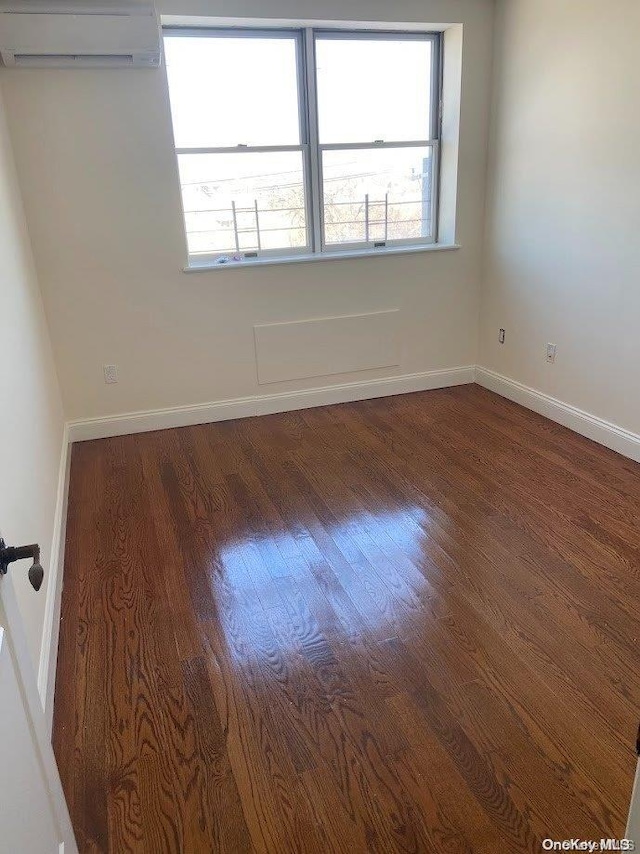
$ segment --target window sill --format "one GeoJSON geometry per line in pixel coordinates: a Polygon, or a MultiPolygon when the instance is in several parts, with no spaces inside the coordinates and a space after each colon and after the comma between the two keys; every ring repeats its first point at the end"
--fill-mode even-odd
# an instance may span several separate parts
{"type": "Polygon", "coordinates": [[[220,271],[225,271],[276,265],[321,262],[360,258],[383,257],[421,253],[456,250],[461,248],[459,244],[445,244],[440,243],[419,246],[397,247],[380,250],[371,249],[319,254],[294,255],[287,257],[252,259],[221,264],[209,261],[199,263],[195,260],[183,268],[183,272],[188,273],[208,272],[213,270],[220,271]]]}

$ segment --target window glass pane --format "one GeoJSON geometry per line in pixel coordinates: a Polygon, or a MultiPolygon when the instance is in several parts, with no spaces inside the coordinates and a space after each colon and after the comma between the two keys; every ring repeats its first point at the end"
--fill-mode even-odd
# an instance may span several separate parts
{"type": "Polygon", "coordinates": [[[352,38],[347,37],[335,38],[318,36],[316,40],[316,57],[320,140],[321,144],[384,141],[400,141],[430,139],[431,83],[431,41],[388,37],[352,38]]]}
{"type": "Polygon", "coordinates": [[[175,139],[177,148],[200,147],[233,147],[239,144],[255,146],[280,145],[296,145],[300,143],[298,106],[296,40],[293,36],[264,37],[256,36],[195,37],[167,35],[165,39],[165,53],[175,139]]]}
{"type": "Polygon", "coordinates": [[[429,240],[433,235],[432,211],[433,171],[433,152],[431,147],[411,147],[409,148],[361,149],[324,151],[322,156],[324,205],[324,242],[328,245],[334,244],[391,240],[429,240]]]}
{"type": "Polygon", "coordinates": [[[307,233],[302,152],[210,154],[183,154],[178,157],[189,254],[233,254],[237,252],[302,248],[307,245],[307,233]]]}

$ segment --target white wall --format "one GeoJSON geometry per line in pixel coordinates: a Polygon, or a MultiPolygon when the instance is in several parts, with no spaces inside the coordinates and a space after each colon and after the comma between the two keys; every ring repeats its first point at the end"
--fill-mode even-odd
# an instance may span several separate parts
{"type": "Polygon", "coordinates": [[[480,364],[626,428],[640,433],[640,395],[638,389],[640,294],[640,182],[638,84],[640,69],[637,35],[640,28],[640,4],[635,0],[620,0],[605,4],[592,0],[499,0],[497,8],[496,55],[487,230],[486,278],[482,304],[480,364]],[[544,351],[547,342],[557,343],[557,363],[546,365],[544,351]],[[506,328],[506,345],[498,345],[498,328],[506,328]]]}
{"type": "Polygon", "coordinates": [[[51,580],[51,548],[64,423],[58,384],[20,196],[0,91],[0,319],[2,326],[0,365],[0,400],[3,406],[0,421],[0,532],[10,546],[38,542],[42,550],[41,560],[45,570],[45,581],[40,591],[35,593],[27,581],[28,562],[15,563],[10,569],[24,622],[35,671],[39,665],[46,598],[51,580]]]}
{"type": "Polygon", "coordinates": [[[493,13],[493,0],[402,0],[393,4],[360,0],[304,0],[189,2],[161,2],[162,12],[313,19],[464,23],[464,49],[457,234],[460,250],[371,259],[347,260],[191,274],[180,272],[186,259],[165,72],[141,70],[3,71],[11,134],[67,412],[71,419],[235,398],[266,392],[257,382],[253,324],[401,309],[402,355],[397,367],[274,383],[265,390],[276,392],[474,364],[476,359],[493,13]],[[103,362],[119,365],[120,383],[106,386],[102,378],[103,362]]]}

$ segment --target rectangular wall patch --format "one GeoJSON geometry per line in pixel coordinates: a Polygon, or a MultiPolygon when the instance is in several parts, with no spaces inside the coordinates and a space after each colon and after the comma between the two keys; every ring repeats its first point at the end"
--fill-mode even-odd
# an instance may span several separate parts
{"type": "Polygon", "coordinates": [[[399,330],[399,309],[371,313],[258,325],[254,326],[258,380],[262,384],[347,373],[400,365],[401,353],[399,330]]]}

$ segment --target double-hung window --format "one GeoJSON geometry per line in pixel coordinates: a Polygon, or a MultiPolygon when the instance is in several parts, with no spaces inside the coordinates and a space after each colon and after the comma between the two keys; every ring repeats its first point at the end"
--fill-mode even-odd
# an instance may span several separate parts
{"type": "Polygon", "coordinates": [[[342,252],[382,252],[394,246],[430,244],[437,241],[437,217],[441,47],[438,33],[418,33],[298,29],[165,29],[165,54],[190,265],[233,264],[269,258],[336,254],[342,252]]]}

